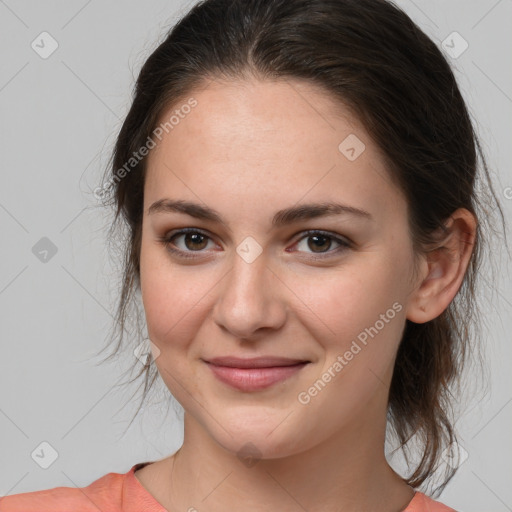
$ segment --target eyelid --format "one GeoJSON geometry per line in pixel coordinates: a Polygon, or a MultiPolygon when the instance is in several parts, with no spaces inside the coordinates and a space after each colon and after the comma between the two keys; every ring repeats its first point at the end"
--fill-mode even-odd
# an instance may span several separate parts
{"type": "Polygon", "coordinates": [[[319,229],[309,229],[304,231],[300,231],[297,235],[302,235],[296,240],[299,241],[308,236],[312,236],[317,235],[325,236],[337,241],[337,242],[342,243],[349,245],[353,245],[353,242],[345,236],[340,235],[336,233],[330,231],[319,229]]]}
{"type": "MultiPolygon", "coordinates": [[[[339,247],[324,252],[316,253],[312,252],[310,253],[306,253],[308,259],[319,260],[332,258],[337,256],[348,249],[352,249],[354,245],[352,241],[335,233],[329,231],[318,229],[310,229],[297,234],[301,236],[292,244],[295,246],[304,239],[314,236],[323,236],[339,244],[339,247]]],[[[303,253],[300,251],[290,251],[286,249],[287,252],[297,252],[301,254],[303,253]]]]}
{"type": "Polygon", "coordinates": [[[168,251],[181,257],[191,259],[201,257],[201,253],[203,253],[206,251],[186,251],[173,247],[171,240],[180,236],[185,235],[189,233],[200,234],[212,241],[214,241],[211,235],[205,231],[199,228],[193,228],[188,227],[184,228],[173,230],[161,237],[158,237],[158,241],[161,242],[168,251]],[[197,255],[193,254],[197,252],[197,255]]]}
{"type": "MultiPolygon", "coordinates": [[[[339,247],[327,251],[323,253],[308,253],[310,259],[322,259],[334,256],[343,251],[353,247],[353,242],[348,238],[329,231],[318,229],[308,229],[310,230],[300,231],[296,235],[300,235],[292,245],[294,246],[305,238],[313,236],[324,236],[338,243],[339,247]]],[[[203,250],[197,251],[186,251],[173,247],[171,240],[180,236],[190,233],[200,234],[213,241],[213,237],[204,229],[189,227],[173,230],[158,239],[172,254],[177,254],[181,257],[190,259],[202,257],[201,254],[207,252],[203,250]]],[[[290,251],[286,249],[287,252],[302,252],[300,251],[290,251]]]]}

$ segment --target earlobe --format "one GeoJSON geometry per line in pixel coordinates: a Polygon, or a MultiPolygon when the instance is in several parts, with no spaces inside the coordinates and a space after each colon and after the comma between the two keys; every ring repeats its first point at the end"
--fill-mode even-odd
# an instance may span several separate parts
{"type": "Polygon", "coordinates": [[[426,254],[424,263],[423,277],[419,285],[410,296],[406,318],[415,323],[424,323],[437,317],[448,307],[460,288],[473,250],[476,227],[475,217],[466,209],[458,209],[450,218],[445,225],[446,229],[445,236],[438,247],[426,254]]]}

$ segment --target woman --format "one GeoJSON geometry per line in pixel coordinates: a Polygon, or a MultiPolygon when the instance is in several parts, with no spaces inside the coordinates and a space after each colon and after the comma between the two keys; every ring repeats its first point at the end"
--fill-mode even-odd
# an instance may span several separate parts
{"type": "MultiPolygon", "coordinates": [[[[129,298],[140,290],[155,365],[145,364],[146,384],[158,374],[184,409],[184,443],[177,452],[161,460],[136,464],[125,474],[109,473],[82,489],[58,488],[2,498],[0,511],[59,510],[181,511],[270,510],[417,512],[453,510],[418,490],[434,473],[457,439],[448,413],[450,390],[459,377],[469,339],[467,331],[483,234],[475,185],[479,145],[452,71],[438,48],[401,10],[384,0],[205,0],[192,8],[145,63],[137,80],[135,98],[116,142],[111,174],[98,196],[110,191],[118,216],[129,228],[124,282],[118,316],[122,334],[129,298]],[[387,425],[404,448],[412,437],[419,443],[420,457],[409,475],[401,476],[391,468],[384,451],[387,425]]],[[[456,471],[448,465],[439,492],[456,471]]]]}

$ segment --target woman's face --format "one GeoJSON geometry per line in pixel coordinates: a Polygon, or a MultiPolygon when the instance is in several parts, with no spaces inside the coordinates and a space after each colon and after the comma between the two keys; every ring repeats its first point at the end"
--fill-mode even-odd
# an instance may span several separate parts
{"type": "Polygon", "coordinates": [[[155,362],[165,384],[198,426],[228,450],[236,452],[250,442],[263,457],[273,458],[299,453],[335,435],[342,435],[353,429],[380,432],[383,427],[393,363],[404,326],[411,294],[417,285],[412,280],[413,259],[405,199],[389,178],[380,153],[358,121],[319,90],[300,82],[214,82],[192,95],[198,105],[189,109],[175,105],[163,118],[166,122],[178,108],[181,114],[149,155],[145,187],[141,265],[141,289],[150,338],[160,352],[155,362]],[[222,365],[242,366],[232,361],[214,367],[213,358],[285,358],[289,361],[253,361],[255,366],[272,365],[272,369],[233,369],[222,365]],[[317,215],[311,205],[321,205],[335,203],[348,207],[317,215]],[[172,200],[198,205],[185,213],[169,206],[172,200]],[[214,211],[218,220],[201,214],[214,211]],[[193,233],[178,233],[187,228],[193,233]]]}

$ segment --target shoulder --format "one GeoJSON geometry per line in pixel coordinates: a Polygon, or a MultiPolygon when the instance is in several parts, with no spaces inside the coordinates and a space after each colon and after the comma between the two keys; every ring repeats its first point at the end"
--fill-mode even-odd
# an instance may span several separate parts
{"type": "Polygon", "coordinates": [[[412,500],[403,512],[456,512],[454,509],[449,507],[438,501],[436,501],[421,492],[417,491],[412,500]]]}
{"type": "Polygon", "coordinates": [[[109,510],[109,512],[123,512],[123,490],[126,478],[135,469],[136,465],[127,473],[109,473],[94,481],[90,485],[81,488],[61,487],[6,496],[0,498],[0,512],[68,512],[72,510],[79,510],[83,512],[98,512],[98,510],[109,510]]]}

